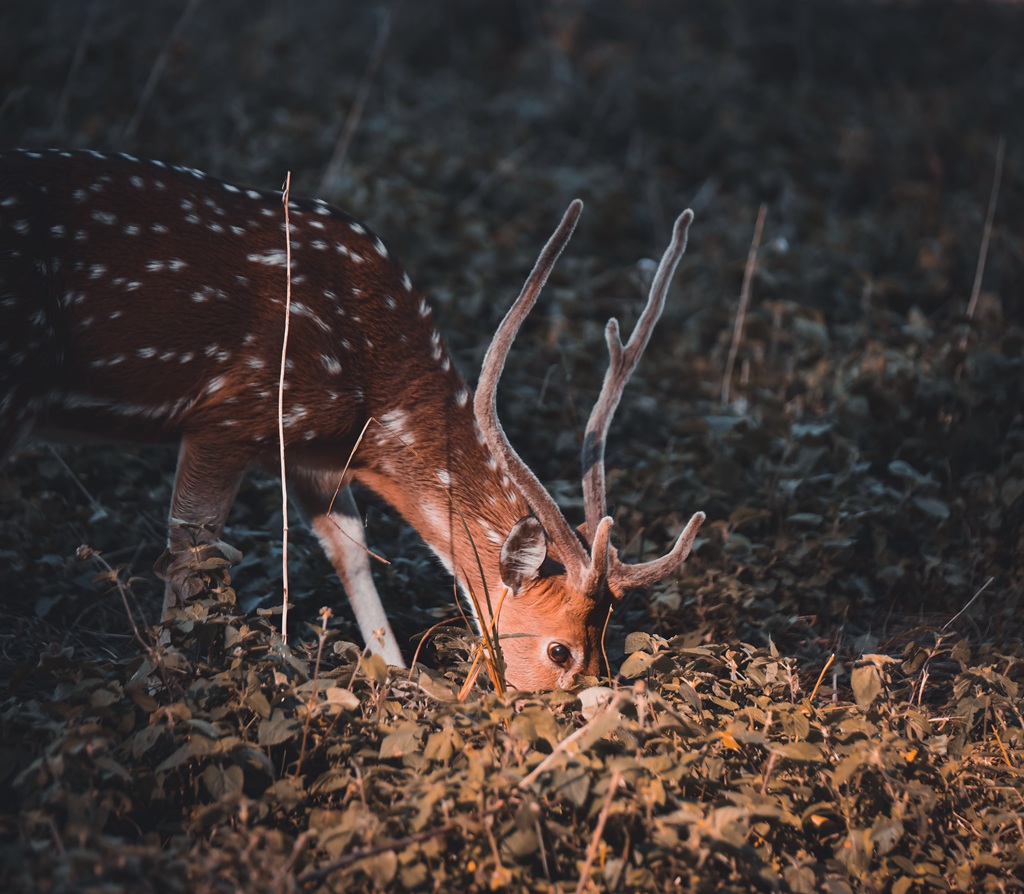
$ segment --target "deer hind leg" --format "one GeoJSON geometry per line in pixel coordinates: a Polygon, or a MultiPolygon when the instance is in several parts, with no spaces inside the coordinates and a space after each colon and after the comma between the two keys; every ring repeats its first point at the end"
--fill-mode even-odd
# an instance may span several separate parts
{"type": "Polygon", "coordinates": [[[349,487],[343,487],[334,495],[333,487],[328,494],[315,482],[303,475],[295,475],[289,479],[289,489],[309,525],[316,534],[343,584],[365,642],[370,650],[385,659],[392,666],[405,667],[403,657],[373,581],[361,517],[349,487]]]}
{"type": "Polygon", "coordinates": [[[164,574],[167,580],[163,609],[165,614],[172,606],[199,593],[202,585],[195,574],[195,560],[200,560],[215,552],[223,555],[227,547],[218,543],[222,530],[249,464],[226,456],[225,441],[206,441],[185,435],[180,446],[170,513],[171,523],[168,538],[169,559],[164,574]]]}

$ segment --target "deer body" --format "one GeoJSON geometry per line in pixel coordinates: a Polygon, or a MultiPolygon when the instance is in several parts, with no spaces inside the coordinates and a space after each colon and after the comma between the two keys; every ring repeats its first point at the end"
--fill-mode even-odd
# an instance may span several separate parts
{"type": "MultiPolygon", "coordinates": [[[[252,468],[279,469],[278,393],[287,279],[285,216],[280,193],[238,187],[195,171],[118,155],[52,151],[0,153],[0,459],[30,438],[181,442],[170,517],[221,529],[245,473],[252,468]]],[[[319,200],[293,199],[289,203],[292,298],[283,403],[283,430],[289,492],[316,533],[342,580],[367,643],[395,665],[403,659],[372,583],[360,517],[347,485],[357,480],[390,502],[417,531],[480,606],[480,623],[489,623],[504,587],[511,591],[498,622],[510,682],[523,688],[568,685],[574,673],[597,673],[601,631],[615,589],[608,580],[581,594],[570,566],[590,545],[567,546],[537,508],[538,497],[509,463],[499,423],[485,418],[494,393],[474,395],[453,366],[429,306],[379,238],[345,213],[319,200]]],[[[171,526],[170,551],[185,550],[182,529],[171,526]]],[[[491,362],[494,385],[505,357],[491,362]]],[[[173,580],[165,603],[177,598],[173,580]]]]}

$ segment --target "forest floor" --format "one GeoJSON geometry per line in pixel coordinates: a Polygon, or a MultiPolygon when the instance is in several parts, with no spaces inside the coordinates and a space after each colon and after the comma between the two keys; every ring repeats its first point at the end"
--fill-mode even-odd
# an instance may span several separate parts
{"type": "MultiPolygon", "coordinates": [[[[458,365],[473,380],[490,337],[571,198],[585,200],[584,218],[514,350],[498,399],[511,438],[576,524],[581,431],[605,366],[604,321],[615,315],[630,332],[677,213],[691,206],[697,218],[664,315],[617,414],[607,453],[618,541],[631,559],[661,554],[695,509],[709,517],[679,577],[628,597],[607,633],[615,677],[583,692],[497,695],[484,683],[460,701],[472,641],[457,629],[429,637],[413,675],[359,656],[357,626],[315,537],[292,528],[292,639],[277,638],[281,518],[278,482],[257,476],[242,489],[225,537],[245,558],[201,600],[202,622],[174,622],[164,646],[152,639],[163,586],[151,569],[163,549],[175,454],[168,448],[30,447],[0,467],[0,889],[7,891],[822,891],[1021,891],[1024,880],[1024,162],[1024,4],[592,0],[362,4],[39,0],[0,11],[0,147],[85,147],[159,158],[244,184],[323,196],[383,233],[434,307],[458,365]],[[760,209],[766,217],[733,371],[726,373],[744,273],[760,209]],[[321,605],[334,616],[318,637],[321,605]]],[[[456,615],[450,584],[413,532],[385,505],[361,493],[371,546],[390,560],[375,573],[406,655],[436,622],[456,615]]]]}

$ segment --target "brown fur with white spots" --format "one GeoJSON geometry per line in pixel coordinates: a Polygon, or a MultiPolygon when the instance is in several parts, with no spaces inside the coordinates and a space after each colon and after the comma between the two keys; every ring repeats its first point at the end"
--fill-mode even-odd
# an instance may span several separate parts
{"type": "MultiPolygon", "coordinates": [[[[669,279],[684,248],[689,212],[681,216],[637,332],[623,350],[612,322],[608,333],[613,362],[583,447],[587,519],[578,536],[508,443],[494,413],[494,392],[509,345],[579,217],[579,202],[571,207],[489,349],[476,399],[453,367],[428,305],[380,240],[350,216],[318,200],[294,199],[289,203],[292,301],[283,417],[289,488],[341,577],[367,643],[395,665],[403,659],[373,586],[358,512],[347,485],[358,480],[395,506],[478,602],[485,625],[508,586],[498,625],[510,683],[523,689],[567,686],[575,674],[598,673],[602,630],[611,602],[628,587],[649,584],[674,570],[685,558],[704,515],[696,513],[670,554],[655,562],[626,567],[609,543],[610,519],[604,518],[604,441],[611,415],[661,309],[669,279]],[[372,422],[343,482],[342,473],[366,420],[372,422]]],[[[181,442],[170,517],[220,529],[249,468],[278,469],[277,393],[286,285],[284,215],[280,193],[234,186],[189,169],[118,155],[48,150],[0,152],[0,459],[29,439],[181,442]]],[[[171,552],[185,549],[183,529],[171,527],[171,552]]],[[[168,605],[177,598],[173,580],[166,591],[168,605]]]]}

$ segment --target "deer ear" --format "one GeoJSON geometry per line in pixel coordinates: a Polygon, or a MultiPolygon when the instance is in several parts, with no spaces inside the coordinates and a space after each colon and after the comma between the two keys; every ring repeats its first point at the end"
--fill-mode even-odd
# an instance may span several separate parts
{"type": "Polygon", "coordinates": [[[502,581],[514,595],[525,582],[536,578],[547,555],[546,535],[540,522],[531,516],[520,519],[512,529],[501,548],[500,557],[500,570],[502,581]]]}

